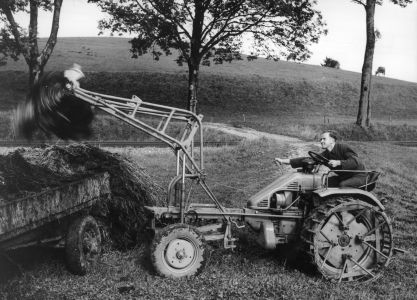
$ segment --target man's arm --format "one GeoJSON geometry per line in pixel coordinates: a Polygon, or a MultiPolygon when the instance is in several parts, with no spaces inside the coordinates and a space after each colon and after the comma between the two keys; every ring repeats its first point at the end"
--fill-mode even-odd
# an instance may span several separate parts
{"type": "Polygon", "coordinates": [[[354,151],[347,145],[343,144],[339,144],[336,153],[335,153],[338,160],[330,160],[329,163],[332,167],[336,167],[340,166],[340,169],[345,170],[353,170],[362,169],[361,165],[362,165],[359,161],[358,156],[355,151],[354,151]]]}
{"type": "Polygon", "coordinates": [[[282,158],[275,158],[275,162],[279,164],[290,164],[290,159],[282,158]]]}
{"type": "Polygon", "coordinates": [[[298,158],[289,159],[283,158],[275,158],[275,162],[281,164],[287,164],[291,165],[292,168],[299,168],[303,166],[303,161],[309,157],[300,157],[298,158]]]}
{"type": "Polygon", "coordinates": [[[78,88],[80,84],[79,84],[78,80],[86,76],[84,74],[81,70],[81,66],[77,64],[74,63],[72,67],[71,68],[64,71],[64,77],[65,77],[72,83],[73,87],[77,87],[78,88]]]}
{"type": "Polygon", "coordinates": [[[355,170],[359,168],[359,166],[358,157],[356,153],[352,151],[347,151],[345,154],[346,159],[340,161],[341,168],[344,170],[355,170]]]}
{"type": "Polygon", "coordinates": [[[321,151],[320,155],[329,160],[327,164],[327,167],[330,167],[335,168],[341,164],[340,160],[334,160],[330,159],[329,152],[330,151],[326,150],[322,152],[321,151]]]}

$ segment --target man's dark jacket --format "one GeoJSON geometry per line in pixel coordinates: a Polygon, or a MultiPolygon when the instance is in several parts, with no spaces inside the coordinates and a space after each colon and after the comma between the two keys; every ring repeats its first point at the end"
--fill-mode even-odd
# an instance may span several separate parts
{"type": "MultiPolygon", "coordinates": [[[[346,144],[336,143],[331,151],[326,150],[321,153],[322,156],[330,160],[341,160],[341,166],[335,167],[336,168],[330,167],[330,169],[335,170],[365,170],[364,164],[358,159],[358,155],[346,144]]],[[[291,159],[290,163],[293,168],[297,168],[302,166],[302,162],[306,157],[291,159]]],[[[355,172],[349,173],[342,172],[337,174],[339,175],[341,180],[349,178],[355,175],[360,175],[365,176],[365,174],[359,173],[353,173],[355,172]]]]}

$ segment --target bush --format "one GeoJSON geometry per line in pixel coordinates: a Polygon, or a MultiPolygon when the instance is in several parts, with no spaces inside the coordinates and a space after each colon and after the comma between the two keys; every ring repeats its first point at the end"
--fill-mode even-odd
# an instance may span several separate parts
{"type": "Polygon", "coordinates": [[[328,57],[325,58],[327,59],[325,59],[323,64],[321,64],[322,66],[331,68],[340,69],[340,63],[338,61],[328,57]]]}

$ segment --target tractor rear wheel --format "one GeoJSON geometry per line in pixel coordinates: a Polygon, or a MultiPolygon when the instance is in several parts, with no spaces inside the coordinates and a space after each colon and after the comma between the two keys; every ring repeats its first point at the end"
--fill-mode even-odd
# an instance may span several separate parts
{"type": "Polygon", "coordinates": [[[73,273],[79,275],[85,275],[96,263],[101,252],[101,234],[96,220],[91,216],[83,216],[78,218],[70,224],[66,238],[66,244],[65,249],[67,268],[73,273]]]}
{"type": "Polygon", "coordinates": [[[325,278],[336,281],[365,281],[377,279],[389,263],[393,253],[393,243],[391,222],[385,213],[378,207],[353,197],[337,197],[329,199],[325,199],[325,203],[313,210],[304,223],[301,237],[305,244],[305,249],[317,269],[325,278]]]}
{"type": "Polygon", "coordinates": [[[207,250],[205,246],[205,242],[201,233],[193,226],[182,224],[175,224],[166,227],[159,232],[155,237],[151,246],[151,257],[152,263],[157,273],[162,276],[174,278],[185,277],[196,275],[203,269],[206,262],[207,250]]]}

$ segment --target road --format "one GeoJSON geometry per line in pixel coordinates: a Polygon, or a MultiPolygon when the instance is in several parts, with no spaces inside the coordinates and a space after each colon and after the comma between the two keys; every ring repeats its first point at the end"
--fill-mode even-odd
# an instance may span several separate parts
{"type": "Polygon", "coordinates": [[[292,137],[281,135],[262,132],[249,128],[244,127],[240,128],[234,127],[224,123],[204,123],[204,127],[213,129],[221,131],[230,134],[245,138],[249,140],[252,140],[260,138],[266,138],[278,141],[287,142],[303,142],[300,139],[292,137]]]}

